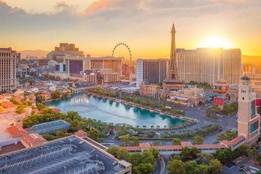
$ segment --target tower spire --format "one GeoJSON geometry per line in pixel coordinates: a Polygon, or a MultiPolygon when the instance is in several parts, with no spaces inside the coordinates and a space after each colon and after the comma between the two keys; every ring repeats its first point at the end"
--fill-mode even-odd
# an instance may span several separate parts
{"type": "Polygon", "coordinates": [[[175,24],[173,22],[171,33],[176,33],[175,24]]]}
{"type": "Polygon", "coordinates": [[[176,61],[176,50],[175,35],[176,33],[175,24],[173,23],[171,31],[171,47],[170,60],[170,64],[169,79],[173,79],[177,80],[177,76],[176,61]]]}

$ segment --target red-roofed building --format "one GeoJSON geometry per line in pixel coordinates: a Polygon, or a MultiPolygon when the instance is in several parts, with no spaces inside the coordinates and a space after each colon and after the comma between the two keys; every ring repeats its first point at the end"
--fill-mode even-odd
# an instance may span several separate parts
{"type": "Polygon", "coordinates": [[[213,103],[214,105],[219,107],[222,108],[223,108],[223,107],[225,103],[225,97],[223,96],[217,96],[215,97],[214,98],[213,103]]]}
{"type": "Polygon", "coordinates": [[[41,145],[46,142],[47,142],[41,135],[33,133],[32,134],[26,133],[28,134],[24,134],[21,138],[21,142],[22,142],[24,146],[28,148],[37,146],[41,145]]]}
{"type": "Polygon", "coordinates": [[[41,135],[34,133],[30,133],[28,132],[20,126],[18,125],[13,125],[8,128],[7,127],[7,132],[14,138],[19,138],[21,139],[21,143],[27,148],[34,147],[42,144],[46,142],[46,141],[41,135]]]}
{"type": "Polygon", "coordinates": [[[227,82],[223,80],[221,80],[217,81],[214,85],[214,91],[218,93],[223,94],[227,93],[229,89],[229,86],[227,82]]]}
{"type": "Polygon", "coordinates": [[[16,125],[12,125],[14,126],[11,126],[7,128],[7,132],[14,138],[20,137],[27,133],[22,127],[16,125]]]}

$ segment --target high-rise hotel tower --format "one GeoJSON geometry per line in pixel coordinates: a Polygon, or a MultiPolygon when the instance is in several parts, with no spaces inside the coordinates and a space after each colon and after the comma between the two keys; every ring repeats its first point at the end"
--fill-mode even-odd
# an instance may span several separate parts
{"type": "Polygon", "coordinates": [[[193,50],[177,49],[176,56],[178,75],[178,79],[184,82],[196,81],[197,82],[206,82],[212,85],[214,85],[217,81],[221,80],[225,80],[229,84],[237,84],[239,83],[241,68],[241,53],[240,49],[234,49],[212,48],[201,48],[193,50]]]}
{"type": "Polygon", "coordinates": [[[142,82],[149,84],[159,84],[163,82],[167,77],[168,73],[168,68],[169,60],[167,59],[138,59],[136,62],[136,86],[139,88],[142,82]]]}
{"type": "Polygon", "coordinates": [[[16,67],[18,59],[20,59],[20,54],[10,48],[0,48],[0,92],[7,92],[15,89],[17,85],[16,78],[16,67]]]}

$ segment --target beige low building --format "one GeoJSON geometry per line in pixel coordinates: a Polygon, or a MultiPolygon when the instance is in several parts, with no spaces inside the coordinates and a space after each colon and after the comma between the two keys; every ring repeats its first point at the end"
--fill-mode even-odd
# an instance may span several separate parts
{"type": "Polygon", "coordinates": [[[163,85],[163,90],[166,91],[175,91],[183,89],[185,86],[186,85],[182,82],[177,80],[164,80],[163,85]]]}
{"type": "Polygon", "coordinates": [[[175,102],[173,103],[189,106],[195,106],[199,105],[199,104],[204,102],[203,98],[204,90],[202,88],[198,88],[194,87],[192,88],[185,88],[181,90],[177,91],[172,91],[169,93],[169,97],[168,101],[175,102]]]}
{"type": "Polygon", "coordinates": [[[96,84],[97,82],[97,77],[96,73],[90,73],[88,74],[84,74],[83,76],[83,80],[87,82],[96,84]]]}
{"type": "Polygon", "coordinates": [[[122,68],[123,58],[119,57],[114,57],[111,56],[107,57],[88,57],[89,61],[89,69],[97,71],[105,72],[116,73],[118,73],[121,77],[122,73],[122,68]]]}
{"type": "Polygon", "coordinates": [[[232,102],[237,102],[238,98],[238,87],[239,89],[238,85],[230,85],[227,93],[229,96],[229,100],[232,102]]]}
{"type": "Polygon", "coordinates": [[[117,73],[102,73],[103,83],[113,83],[120,82],[120,75],[117,73]]]}
{"type": "Polygon", "coordinates": [[[159,85],[153,84],[145,85],[147,84],[142,83],[140,87],[140,95],[142,96],[146,96],[155,97],[155,98],[159,96],[159,92],[160,88],[159,85]]]}

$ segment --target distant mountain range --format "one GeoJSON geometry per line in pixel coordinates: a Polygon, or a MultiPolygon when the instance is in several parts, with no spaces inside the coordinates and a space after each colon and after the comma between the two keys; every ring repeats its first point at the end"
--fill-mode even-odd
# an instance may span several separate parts
{"type": "Polygon", "coordinates": [[[21,58],[34,57],[41,58],[45,58],[46,56],[50,51],[42,50],[22,50],[24,51],[19,51],[21,54],[21,58]]]}
{"type": "MultiPolygon", "coordinates": [[[[21,53],[21,57],[24,58],[30,57],[45,58],[50,51],[42,50],[24,50],[22,51],[18,51],[21,53]]],[[[261,56],[253,56],[243,55],[242,58],[242,63],[245,64],[256,64],[261,65],[261,56]]]]}

